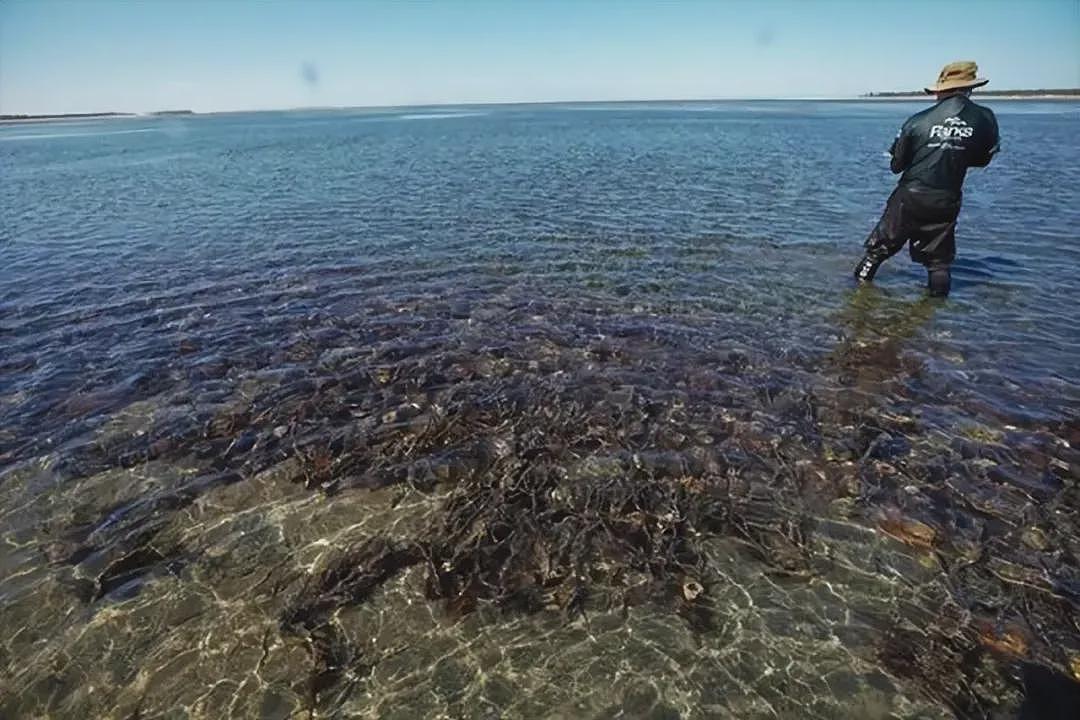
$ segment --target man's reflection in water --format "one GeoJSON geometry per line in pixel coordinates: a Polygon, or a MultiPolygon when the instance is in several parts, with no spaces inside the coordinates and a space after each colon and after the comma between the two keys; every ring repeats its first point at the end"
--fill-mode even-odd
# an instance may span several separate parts
{"type": "Polygon", "coordinates": [[[843,385],[878,396],[883,392],[894,390],[904,378],[919,371],[919,363],[904,356],[912,338],[931,321],[936,310],[944,304],[941,299],[928,296],[912,301],[900,300],[873,286],[861,286],[854,291],[836,318],[845,332],[845,337],[830,354],[827,364],[840,371],[843,385]]]}
{"type": "MultiPolygon", "coordinates": [[[[912,443],[909,434],[917,425],[913,414],[919,411],[912,404],[912,381],[923,373],[924,364],[917,351],[923,343],[918,336],[925,331],[943,300],[927,297],[915,300],[901,300],[873,286],[863,286],[854,291],[836,316],[842,338],[825,359],[822,385],[819,389],[819,419],[827,454],[833,460],[859,461],[870,453],[881,459],[906,452],[912,443]]],[[[873,489],[851,478],[849,488],[859,487],[860,495],[873,489]]],[[[862,477],[853,467],[846,471],[862,477]]]]}

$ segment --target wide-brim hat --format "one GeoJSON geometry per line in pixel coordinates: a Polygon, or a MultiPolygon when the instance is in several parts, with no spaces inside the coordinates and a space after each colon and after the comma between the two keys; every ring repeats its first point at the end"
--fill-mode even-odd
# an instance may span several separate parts
{"type": "Polygon", "coordinates": [[[964,89],[980,87],[987,84],[990,80],[977,77],[978,67],[974,61],[958,61],[945,65],[942,69],[935,85],[925,88],[926,92],[931,94],[943,92],[950,90],[964,89]]]}

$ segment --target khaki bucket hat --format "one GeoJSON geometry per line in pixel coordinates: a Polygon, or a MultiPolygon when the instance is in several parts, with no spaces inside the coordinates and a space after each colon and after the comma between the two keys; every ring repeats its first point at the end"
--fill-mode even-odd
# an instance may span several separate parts
{"type": "Polygon", "coordinates": [[[940,73],[936,84],[930,87],[925,88],[926,92],[931,94],[950,90],[980,87],[987,84],[990,80],[977,77],[978,67],[974,61],[957,61],[945,65],[940,73]]]}

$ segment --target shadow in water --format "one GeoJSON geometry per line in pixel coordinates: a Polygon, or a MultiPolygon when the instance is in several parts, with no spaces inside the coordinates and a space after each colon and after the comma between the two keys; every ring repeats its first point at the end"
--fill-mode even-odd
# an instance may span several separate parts
{"type": "Polygon", "coordinates": [[[827,364],[841,370],[845,376],[846,384],[864,387],[869,383],[886,382],[905,374],[917,372],[917,368],[904,352],[912,338],[932,320],[934,313],[945,301],[927,296],[914,301],[902,300],[875,286],[867,285],[856,289],[835,318],[844,332],[844,338],[829,355],[827,364]]]}
{"type": "Polygon", "coordinates": [[[1017,720],[1073,720],[1080,717],[1080,684],[1060,674],[1038,665],[1027,664],[1023,665],[1023,679],[1026,697],[1017,720]]]}

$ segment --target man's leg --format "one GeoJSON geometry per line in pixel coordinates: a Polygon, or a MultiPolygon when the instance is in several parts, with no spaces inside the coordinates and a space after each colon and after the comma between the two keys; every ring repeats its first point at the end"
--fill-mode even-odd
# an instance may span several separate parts
{"type": "Polygon", "coordinates": [[[902,241],[899,247],[894,248],[884,244],[872,245],[867,244],[867,250],[863,257],[855,268],[854,273],[855,279],[861,283],[868,283],[872,281],[882,263],[897,252],[903,245],[902,241]]]}
{"type": "Polygon", "coordinates": [[[932,264],[927,266],[928,276],[928,287],[930,296],[935,297],[946,297],[949,293],[951,282],[951,274],[949,264],[932,264]]]}
{"type": "Polygon", "coordinates": [[[911,256],[914,261],[924,265],[928,274],[927,287],[931,297],[945,297],[949,294],[951,282],[950,266],[955,257],[955,227],[960,208],[959,199],[937,203],[927,204],[925,208],[915,204],[912,229],[911,256]]]}
{"type": "Polygon", "coordinates": [[[855,279],[862,284],[872,281],[878,269],[883,262],[902,249],[907,238],[903,231],[902,216],[902,204],[900,192],[898,188],[890,197],[881,218],[865,242],[866,253],[854,270],[855,279]]]}

